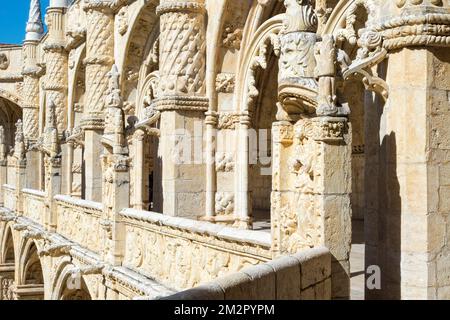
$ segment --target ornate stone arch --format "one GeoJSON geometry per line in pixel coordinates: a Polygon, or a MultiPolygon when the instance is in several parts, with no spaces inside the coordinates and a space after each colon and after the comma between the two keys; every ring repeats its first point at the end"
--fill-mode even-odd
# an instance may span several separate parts
{"type": "Polygon", "coordinates": [[[353,13],[360,7],[364,7],[371,18],[370,21],[377,14],[376,9],[376,5],[374,0],[344,0],[338,2],[331,13],[324,28],[321,30],[321,34],[336,34],[339,30],[347,27],[351,27],[351,23],[347,23],[352,21],[348,18],[349,14],[353,13]]]}
{"type": "Polygon", "coordinates": [[[259,92],[256,86],[255,72],[260,68],[265,69],[267,66],[267,56],[272,45],[276,53],[279,50],[277,36],[282,27],[282,23],[283,15],[281,14],[271,18],[262,24],[255,33],[252,40],[249,44],[244,53],[242,61],[239,68],[241,71],[237,79],[234,103],[238,112],[248,112],[251,108],[259,92]]]}
{"type": "MultiPolygon", "coordinates": [[[[22,118],[22,108],[18,103],[14,102],[17,99],[13,99],[8,95],[2,94],[1,89],[0,90],[0,124],[4,129],[4,137],[5,141],[1,142],[11,146],[13,144],[15,131],[16,127],[15,126],[17,120],[22,118]]],[[[5,93],[5,91],[2,92],[5,93]]]]}
{"type": "Polygon", "coordinates": [[[0,98],[3,98],[17,105],[21,108],[21,103],[22,101],[19,95],[16,94],[5,90],[0,88],[0,98]]]}
{"type": "Polygon", "coordinates": [[[92,294],[90,290],[87,285],[87,283],[84,279],[84,276],[75,277],[73,271],[77,267],[68,261],[64,261],[57,267],[54,279],[53,280],[51,288],[51,300],[92,300],[92,294]]]}
{"type": "Polygon", "coordinates": [[[140,91],[144,84],[142,83],[143,79],[147,77],[148,74],[157,69],[157,64],[149,58],[153,51],[156,51],[156,63],[157,61],[157,43],[159,36],[159,18],[155,10],[159,4],[159,0],[151,0],[149,1],[140,1],[134,15],[129,18],[129,27],[127,26],[127,33],[123,35],[126,36],[124,53],[121,59],[123,60],[117,65],[122,66],[120,71],[122,78],[122,90],[125,101],[125,107],[128,114],[135,114],[138,101],[142,99],[140,91]]]}
{"type": "Polygon", "coordinates": [[[70,120],[70,124],[68,121],[68,127],[71,128],[75,127],[75,112],[82,112],[83,110],[78,108],[83,107],[78,105],[80,96],[80,90],[83,90],[83,96],[85,89],[85,76],[83,76],[85,72],[84,60],[86,56],[86,46],[84,42],[73,54],[73,57],[70,57],[70,63],[69,67],[73,69],[73,76],[70,80],[69,86],[71,94],[69,97],[68,119],[70,120]],[[82,79],[83,83],[81,85],[78,81],[82,79]]]}
{"type": "Polygon", "coordinates": [[[5,225],[4,231],[1,238],[0,239],[0,245],[1,243],[0,250],[0,264],[7,263],[13,263],[15,262],[16,252],[15,250],[16,246],[14,240],[13,231],[12,233],[11,223],[5,225]],[[12,261],[10,261],[11,259],[11,254],[12,256],[12,261]]]}
{"type": "Polygon", "coordinates": [[[18,284],[27,284],[27,282],[39,281],[42,280],[43,285],[45,281],[45,278],[42,260],[40,258],[38,253],[40,246],[35,240],[22,238],[19,244],[18,259],[19,257],[19,271],[17,276],[18,284]],[[39,270],[42,273],[39,276],[39,270]]]}

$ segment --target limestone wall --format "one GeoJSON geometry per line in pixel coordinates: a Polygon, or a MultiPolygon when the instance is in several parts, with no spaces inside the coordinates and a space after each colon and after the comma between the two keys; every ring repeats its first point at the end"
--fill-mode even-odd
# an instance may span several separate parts
{"type": "Polygon", "coordinates": [[[315,249],[306,250],[294,255],[285,256],[267,263],[242,269],[240,272],[220,278],[206,284],[175,294],[165,299],[188,300],[203,300],[207,299],[216,300],[270,300],[275,299],[282,300],[286,299],[305,300],[313,299],[320,300],[327,300],[331,298],[331,256],[328,249],[320,247],[315,249]]]}
{"type": "Polygon", "coordinates": [[[138,271],[157,280],[170,287],[179,290],[193,287],[221,276],[236,272],[245,267],[259,264],[271,260],[270,243],[270,234],[261,232],[235,229],[209,223],[181,218],[165,216],[155,213],[126,209],[121,212],[126,232],[124,266],[138,271]]]}

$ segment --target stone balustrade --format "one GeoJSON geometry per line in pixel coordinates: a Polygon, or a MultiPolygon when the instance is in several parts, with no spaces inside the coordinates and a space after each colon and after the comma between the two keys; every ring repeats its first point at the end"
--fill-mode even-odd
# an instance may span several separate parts
{"type": "Polygon", "coordinates": [[[188,300],[271,300],[275,299],[280,300],[290,299],[299,300],[329,300],[331,296],[331,255],[328,249],[324,247],[319,247],[314,249],[305,250],[299,253],[274,260],[263,264],[242,269],[241,271],[224,277],[219,278],[213,281],[168,297],[165,299],[188,300]]]}
{"type": "Polygon", "coordinates": [[[56,202],[57,222],[56,232],[77,243],[83,247],[97,253],[101,252],[102,246],[102,239],[99,239],[101,228],[101,217],[103,208],[102,204],[97,203],[90,201],[82,200],[66,196],[58,195],[53,198],[56,202]]]}
{"type": "Polygon", "coordinates": [[[121,211],[121,217],[125,225],[126,234],[125,247],[125,255],[123,265],[152,277],[164,284],[177,290],[191,288],[200,284],[240,270],[245,267],[251,266],[266,262],[271,259],[271,244],[270,233],[230,228],[205,222],[176,217],[171,217],[155,213],[128,209],[121,211]]]}
{"type": "Polygon", "coordinates": [[[24,216],[41,225],[44,225],[45,201],[45,192],[29,189],[22,189],[23,199],[23,216],[24,216]]]}
{"type": "Polygon", "coordinates": [[[6,185],[3,185],[4,199],[4,207],[14,212],[16,209],[15,189],[15,187],[8,185],[4,184],[6,185]]]}

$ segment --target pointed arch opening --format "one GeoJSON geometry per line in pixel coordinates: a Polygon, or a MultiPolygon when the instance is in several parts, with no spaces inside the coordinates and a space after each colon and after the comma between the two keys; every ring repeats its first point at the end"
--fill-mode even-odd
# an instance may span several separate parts
{"type": "Polygon", "coordinates": [[[14,300],[13,288],[14,282],[15,260],[15,256],[14,243],[11,228],[7,227],[4,234],[3,240],[1,244],[0,271],[0,300],[14,300]]]}

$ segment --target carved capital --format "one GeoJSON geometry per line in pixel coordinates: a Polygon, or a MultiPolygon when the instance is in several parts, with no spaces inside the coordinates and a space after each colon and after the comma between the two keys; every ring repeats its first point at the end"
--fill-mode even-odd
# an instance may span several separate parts
{"type": "Polygon", "coordinates": [[[99,11],[108,14],[113,14],[117,12],[121,7],[127,3],[127,0],[85,0],[84,3],[83,9],[87,12],[92,11],[99,11]]]}
{"type": "Polygon", "coordinates": [[[182,110],[197,111],[203,112],[208,111],[209,99],[200,97],[178,96],[168,96],[166,97],[159,98],[154,101],[155,109],[159,111],[167,111],[182,110]]]}
{"type": "Polygon", "coordinates": [[[301,125],[297,127],[302,130],[296,132],[299,137],[305,137],[312,140],[317,141],[329,143],[334,143],[344,141],[345,135],[348,131],[348,119],[344,117],[317,117],[311,119],[307,121],[303,121],[301,125]]]}
{"type": "Polygon", "coordinates": [[[162,15],[168,13],[178,12],[191,13],[197,13],[201,14],[205,13],[205,9],[204,0],[184,0],[186,1],[178,0],[163,0],[157,8],[157,14],[162,15]]]}

